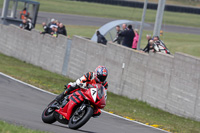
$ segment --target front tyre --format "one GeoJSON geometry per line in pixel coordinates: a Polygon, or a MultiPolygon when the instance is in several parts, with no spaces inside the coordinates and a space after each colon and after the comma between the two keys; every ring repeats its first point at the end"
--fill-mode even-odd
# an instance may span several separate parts
{"type": "Polygon", "coordinates": [[[93,108],[91,107],[86,107],[82,112],[81,114],[77,114],[77,110],[75,111],[73,115],[70,119],[68,124],[69,126],[69,128],[73,129],[77,129],[81,127],[90,119],[93,114],[93,108]]]}
{"type": "Polygon", "coordinates": [[[42,117],[42,121],[45,123],[51,124],[55,122],[56,120],[53,114],[54,114],[55,109],[50,108],[50,107],[52,104],[56,104],[56,101],[55,100],[51,102],[44,110],[41,117],[42,117]]]}

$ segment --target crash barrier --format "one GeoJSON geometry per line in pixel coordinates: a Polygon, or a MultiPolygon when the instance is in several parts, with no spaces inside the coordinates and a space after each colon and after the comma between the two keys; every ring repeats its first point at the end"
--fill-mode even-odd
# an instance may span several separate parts
{"type": "MultiPolygon", "coordinates": [[[[132,1],[116,0],[75,0],[77,1],[92,2],[106,4],[117,5],[130,7],[143,8],[144,4],[144,2],[132,1]]],[[[200,8],[193,7],[183,6],[167,5],[165,5],[165,11],[179,12],[184,13],[200,14],[200,8]]],[[[157,10],[157,8],[158,4],[154,3],[148,3],[147,8],[150,9],[157,10]]],[[[200,2],[199,0],[196,1],[199,1],[200,2]]]]}
{"type": "Polygon", "coordinates": [[[129,48],[124,47],[120,45],[109,43],[106,45],[98,44],[82,37],[74,36],[71,43],[65,36],[60,36],[57,38],[50,37],[49,35],[41,35],[36,31],[34,30],[30,32],[22,30],[17,27],[0,25],[0,52],[38,66],[48,70],[54,72],[68,76],[73,79],[81,78],[79,77],[88,71],[92,71],[99,65],[105,65],[108,69],[109,74],[108,78],[109,86],[109,91],[110,91],[116,94],[126,96],[132,99],[138,99],[146,102],[153,106],[180,116],[189,117],[194,119],[200,121],[200,59],[186,54],[177,53],[173,56],[160,53],[153,53],[147,54],[138,52],[129,48]]]}
{"type": "Polygon", "coordinates": [[[66,45],[68,40],[63,36],[58,36],[58,38],[54,38],[49,35],[43,35],[39,34],[39,32],[35,30],[29,31],[21,29],[20,28],[13,25],[10,26],[0,25],[0,52],[5,54],[9,56],[12,56],[19,59],[31,64],[42,67],[44,69],[61,74],[62,74],[62,69],[64,62],[67,45],[66,45]]]}

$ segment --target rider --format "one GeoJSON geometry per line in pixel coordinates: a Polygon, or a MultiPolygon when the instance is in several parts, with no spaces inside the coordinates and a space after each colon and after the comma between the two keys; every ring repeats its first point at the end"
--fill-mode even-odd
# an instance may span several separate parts
{"type": "MultiPolygon", "coordinates": [[[[108,73],[108,71],[106,67],[104,66],[98,66],[95,70],[95,72],[89,72],[84,75],[80,78],[76,80],[76,82],[68,84],[69,88],[68,86],[67,89],[62,93],[58,96],[57,96],[55,100],[59,102],[60,103],[63,98],[68,95],[72,92],[79,88],[88,88],[86,87],[90,84],[94,84],[98,83],[102,84],[105,88],[107,91],[108,86],[108,82],[106,80],[108,73]]],[[[101,113],[100,109],[95,111],[93,116],[99,116],[101,113]]]]}

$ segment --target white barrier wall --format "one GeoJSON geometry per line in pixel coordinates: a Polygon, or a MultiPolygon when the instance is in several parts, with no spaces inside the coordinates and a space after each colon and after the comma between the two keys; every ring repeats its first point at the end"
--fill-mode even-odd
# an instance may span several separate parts
{"type": "Polygon", "coordinates": [[[0,52],[5,54],[9,56],[12,56],[19,59],[43,68],[44,69],[61,74],[66,50],[67,38],[63,36],[59,36],[58,38],[54,38],[49,35],[40,35],[38,31],[32,30],[31,32],[26,30],[23,30],[15,26],[10,26],[0,25],[0,52]]]}
{"type": "Polygon", "coordinates": [[[36,31],[34,30],[30,32],[22,30],[17,27],[0,25],[0,52],[27,62],[41,67],[50,71],[69,76],[70,78],[77,79],[85,73],[89,71],[93,71],[99,65],[104,65],[108,68],[109,74],[108,78],[109,86],[109,91],[121,95],[126,96],[132,99],[138,99],[146,102],[153,106],[172,113],[182,116],[193,118],[200,121],[200,59],[195,57],[180,53],[175,53],[174,56],[158,53],[154,54],[154,53],[147,54],[138,52],[120,45],[109,43],[105,46],[77,36],[73,37],[72,44],[63,36],[59,36],[58,38],[54,38],[48,35],[41,35],[36,31]]]}
{"type": "Polygon", "coordinates": [[[83,74],[88,71],[93,71],[97,65],[104,65],[108,68],[109,74],[108,78],[109,86],[109,91],[113,92],[120,95],[126,96],[132,99],[138,99],[146,102],[153,106],[172,113],[182,116],[193,118],[200,121],[200,59],[195,57],[180,53],[177,53],[173,56],[160,53],[153,53],[147,54],[138,52],[134,50],[116,44],[108,43],[107,46],[100,44],[95,43],[89,40],[79,37],[75,36],[72,41],[72,44],[68,69],[67,76],[71,77],[74,79],[79,78],[83,74]]]}

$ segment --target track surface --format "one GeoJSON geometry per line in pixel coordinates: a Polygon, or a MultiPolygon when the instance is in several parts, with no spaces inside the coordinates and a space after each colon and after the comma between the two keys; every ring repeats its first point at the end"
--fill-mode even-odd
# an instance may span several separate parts
{"type": "Polygon", "coordinates": [[[79,133],[83,132],[92,133],[162,133],[166,132],[153,128],[149,127],[133,122],[128,121],[114,116],[106,113],[102,113],[102,115],[98,118],[91,118],[88,123],[78,130],[71,130],[65,125],[59,124],[61,123],[47,124],[43,123],[41,119],[41,114],[43,110],[50,101],[56,97],[51,94],[41,91],[27,85],[18,82],[5,76],[0,73],[0,108],[1,106],[0,113],[0,120],[3,120],[20,125],[22,125],[28,128],[60,133],[68,133],[66,132],[75,133],[79,133]]]}
{"type": "MultiPolygon", "coordinates": [[[[43,12],[39,12],[37,20],[37,24],[42,24],[42,22],[49,22],[51,18],[54,18],[58,20],[64,24],[67,25],[81,25],[92,26],[96,26],[100,27],[109,22],[115,20],[115,19],[108,18],[96,17],[87,16],[75,15],[66,14],[56,13],[43,12]]],[[[163,23],[162,28],[162,30],[165,32],[183,33],[194,34],[200,34],[200,28],[191,27],[190,28],[188,24],[188,27],[181,26],[169,25],[164,25],[163,23]]],[[[147,23],[151,26],[149,27],[144,27],[144,31],[145,30],[153,31],[154,27],[154,24],[150,23],[147,23]]],[[[2,10],[0,7],[0,15],[2,10]]]]}
{"type": "MultiPolygon", "coordinates": [[[[115,19],[106,18],[96,17],[87,16],[73,15],[65,14],[55,13],[39,12],[38,16],[37,23],[41,24],[42,22],[46,22],[50,21],[50,18],[54,18],[67,25],[83,25],[94,26],[98,26],[100,27],[109,22],[115,20],[115,19]]],[[[188,27],[181,26],[169,25],[162,25],[162,30],[165,32],[183,33],[196,34],[200,34],[200,28],[188,27]]],[[[155,25],[151,23],[147,23],[150,24],[150,27],[144,27],[144,30],[148,30],[153,31],[154,26],[155,25]]]]}

